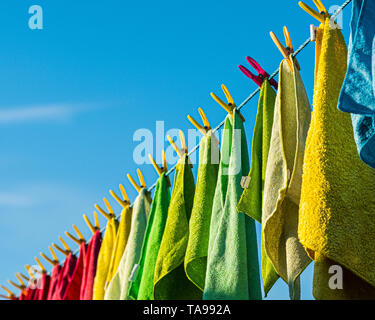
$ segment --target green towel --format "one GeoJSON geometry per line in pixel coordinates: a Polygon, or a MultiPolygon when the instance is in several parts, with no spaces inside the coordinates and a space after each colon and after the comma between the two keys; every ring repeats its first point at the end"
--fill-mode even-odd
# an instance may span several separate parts
{"type": "Polygon", "coordinates": [[[107,277],[114,248],[117,231],[118,225],[118,221],[113,217],[108,220],[103,241],[98,256],[96,273],[94,281],[93,290],[93,300],[103,300],[105,293],[105,286],[107,277]]]}
{"type": "Polygon", "coordinates": [[[194,179],[186,153],[185,156],[179,160],[175,174],[174,185],[165,228],[157,259],[155,270],[154,285],[154,296],[155,300],[186,300],[201,299],[202,293],[186,276],[184,268],[184,260],[188,241],[189,229],[189,221],[192,210],[195,186],[194,185],[194,179]]]}
{"type": "Polygon", "coordinates": [[[128,204],[123,209],[121,215],[120,222],[118,228],[116,239],[108,272],[107,276],[106,285],[106,289],[113,278],[117,270],[127,243],[131,228],[132,209],[128,204]]]}
{"type": "Polygon", "coordinates": [[[145,233],[150,206],[148,198],[148,193],[146,189],[142,188],[134,202],[131,225],[131,229],[126,247],[120,262],[119,267],[115,275],[109,285],[105,295],[105,300],[129,300],[128,292],[129,290],[130,282],[133,271],[140,257],[144,235],[145,233]]]}
{"type": "MultiPolygon", "coordinates": [[[[257,114],[254,129],[252,145],[251,162],[251,168],[248,176],[250,180],[248,186],[243,192],[236,211],[245,213],[254,219],[261,223],[262,221],[262,210],[264,183],[270,143],[271,138],[276,94],[267,80],[265,80],[261,88],[257,114]]],[[[262,231],[261,248],[261,267],[265,297],[279,277],[266,253],[264,245],[263,233],[262,231]]]]}
{"type": "Polygon", "coordinates": [[[261,299],[261,294],[255,225],[254,220],[242,213],[236,213],[236,206],[240,198],[242,190],[240,184],[241,178],[249,172],[249,160],[245,133],[242,122],[237,112],[232,116],[228,115],[225,122],[218,177],[213,206],[210,229],[206,279],[203,298],[207,300],[216,300],[231,299],[236,300],[261,299]]]}
{"type": "Polygon", "coordinates": [[[136,300],[154,300],[154,277],[156,261],[160,246],[167,218],[169,204],[170,202],[170,194],[167,179],[164,172],[158,180],[156,184],[156,188],[152,204],[148,221],[140,260],[138,264],[139,266],[133,281],[130,286],[129,293],[130,298],[136,300]]]}
{"type": "Polygon", "coordinates": [[[220,158],[219,149],[219,142],[211,130],[202,139],[200,145],[198,175],[193,207],[190,220],[189,229],[189,237],[185,260],[185,272],[188,277],[200,290],[204,290],[205,277],[206,273],[208,245],[212,207],[217,179],[220,158]]]}
{"type": "Polygon", "coordinates": [[[300,284],[299,275],[306,267],[311,262],[298,239],[298,214],[301,190],[303,161],[306,139],[311,117],[311,110],[303,82],[297,69],[293,63],[293,72],[289,67],[287,61],[283,60],[280,65],[279,86],[276,100],[273,127],[265,178],[262,219],[262,224],[265,249],[276,271],[288,284],[291,299],[300,299],[300,284]]]}

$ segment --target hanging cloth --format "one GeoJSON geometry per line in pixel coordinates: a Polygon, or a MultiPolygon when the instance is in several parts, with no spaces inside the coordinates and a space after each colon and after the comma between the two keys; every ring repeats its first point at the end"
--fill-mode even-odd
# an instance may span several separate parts
{"type": "Polygon", "coordinates": [[[98,229],[92,237],[88,245],[84,259],[84,263],[83,274],[80,292],[80,300],[92,300],[93,295],[93,291],[94,281],[96,273],[98,256],[100,251],[102,240],[102,234],[98,229]]]}
{"type": "MultiPolygon", "coordinates": [[[[262,209],[264,185],[268,156],[271,138],[276,94],[269,82],[266,78],[262,84],[261,88],[257,114],[254,129],[252,145],[251,162],[251,168],[248,176],[249,182],[248,186],[243,192],[237,207],[237,212],[243,212],[262,224],[262,209]]],[[[261,267],[264,291],[266,296],[279,277],[274,268],[271,261],[268,257],[264,247],[263,231],[262,230],[261,249],[261,267]]]]}
{"type": "Polygon", "coordinates": [[[354,0],[351,22],[351,29],[348,60],[348,67],[346,77],[341,92],[338,106],[341,111],[352,113],[352,121],[355,139],[360,157],[367,164],[375,169],[375,26],[374,22],[375,12],[375,4],[373,0],[354,0]]]}
{"type": "Polygon", "coordinates": [[[306,92],[298,70],[295,66],[294,60],[291,64],[293,70],[292,72],[286,59],[280,63],[279,85],[276,100],[273,126],[265,178],[262,220],[263,237],[265,250],[276,271],[289,285],[289,294],[291,299],[300,299],[300,281],[299,276],[311,261],[298,239],[298,213],[300,202],[303,160],[306,139],[311,117],[311,110],[306,92]]]}
{"type": "Polygon", "coordinates": [[[80,244],[79,251],[79,255],[71,278],[68,284],[67,289],[64,296],[63,295],[63,300],[80,300],[80,291],[82,282],[84,263],[87,247],[85,243],[84,242],[80,244]]]}
{"type": "Polygon", "coordinates": [[[116,217],[112,217],[108,220],[105,233],[100,250],[97,262],[97,266],[95,278],[94,282],[93,295],[93,300],[104,300],[106,280],[115,244],[116,236],[117,235],[118,221],[114,218],[116,217]]]}
{"type": "Polygon", "coordinates": [[[203,299],[208,300],[256,300],[261,299],[261,294],[256,234],[254,221],[245,214],[236,212],[236,207],[242,193],[240,184],[241,178],[249,172],[249,160],[245,133],[241,119],[237,111],[234,111],[233,116],[229,115],[225,119],[224,131],[222,139],[221,156],[211,218],[207,263],[207,268],[203,299]]]}
{"type": "Polygon", "coordinates": [[[129,300],[130,298],[128,294],[131,279],[136,269],[141,253],[142,245],[147,224],[148,214],[149,216],[150,205],[148,191],[144,188],[142,188],[139,193],[135,201],[134,201],[131,225],[131,229],[126,247],[120,262],[118,269],[108,287],[105,296],[105,300],[129,300]]]}
{"type": "Polygon", "coordinates": [[[375,298],[375,289],[364,281],[375,286],[375,248],[373,244],[373,236],[375,232],[375,171],[363,163],[358,157],[349,114],[337,111],[337,103],[341,86],[345,76],[347,50],[341,31],[328,19],[318,28],[316,43],[315,83],[314,94],[314,109],[306,147],[304,164],[299,226],[299,236],[301,243],[305,246],[310,257],[315,260],[313,294],[316,299],[366,299],[375,298]],[[349,273],[342,267],[343,281],[343,289],[339,290],[329,287],[339,263],[350,271],[349,273]]]}
{"type": "Polygon", "coordinates": [[[59,278],[60,277],[61,267],[58,263],[56,266],[54,266],[51,272],[51,276],[49,288],[47,298],[47,300],[53,300],[54,293],[55,293],[59,278]]]}
{"type": "Polygon", "coordinates": [[[154,282],[154,296],[155,300],[190,300],[201,299],[202,295],[201,291],[187,278],[184,268],[184,260],[188,242],[189,230],[189,221],[192,210],[195,186],[194,179],[187,155],[186,153],[179,161],[176,168],[174,180],[174,185],[165,228],[156,262],[154,282]]]}
{"type": "Polygon", "coordinates": [[[118,230],[115,244],[108,273],[106,283],[106,287],[107,287],[117,271],[122,257],[127,244],[131,228],[132,209],[128,204],[122,211],[118,230]]]}
{"type": "Polygon", "coordinates": [[[47,300],[50,282],[51,279],[49,275],[46,275],[48,274],[44,272],[41,277],[42,278],[38,279],[38,290],[36,300],[47,300]]]}
{"type": "Polygon", "coordinates": [[[130,285],[129,294],[130,298],[136,300],[154,300],[154,278],[156,261],[166,223],[170,199],[170,193],[166,176],[164,171],[157,181],[154,197],[151,208],[146,230],[140,259],[138,263],[139,266],[134,278],[130,285]]]}
{"type": "Polygon", "coordinates": [[[185,260],[185,271],[188,278],[203,292],[204,288],[207,264],[207,259],[210,225],[213,202],[217,180],[220,159],[219,142],[210,129],[202,139],[200,143],[199,160],[199,164],[196,189],[195,191],[193,207],[189,224],[189,237],[185,260]]]}
{"type": "Polygon", "coordinates": [[[77,261],[76,257],[73,253],[69,253],[65,260],[60,272],[58,281],[53,295],[52,300],[63,300],[64,297],[69,284],[71,282],[76,265],[77,261]]]}

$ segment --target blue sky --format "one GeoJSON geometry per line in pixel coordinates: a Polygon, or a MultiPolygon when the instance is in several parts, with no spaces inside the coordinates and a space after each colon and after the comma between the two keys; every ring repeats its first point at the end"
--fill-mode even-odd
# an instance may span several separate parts
{"type": "MultiPolygon", "coordinates": [[[[25,272],[24,264],[34,264],[34,258],[41,251],[48,253],[47,247],[75,223],[89,237],[88,229],[82,218],[83,212],[91,216],[96,202],[102,205],[103,196],[110,198],[109,189],[117,191],[119,183],[123,183],[131,199],[137,194],[126,178],[127,173],[134,175],[137,167],[133,160],[132,152],[137,143],[133,141],[133,133],[141,127],[154,131],[156,120],[165,121],[165,129],[178,128],[185,132],[193,127],[186,117],[188,113],[198,119],[197,107],[203,107],[212,126],[216,126],[225,116],[225,111],[208,95],[212,91],[221,94],[220,84],[226,84],[238,105],[257,87],[238,70],[237,64],[246,64],[245,56],[249,55],[257,60],[270,73],[278,67],[282,57],[268,35],[272,29],[283,42],[282,28],[285,24],[289,28],[294,46],[298,47],[309,35],[309,25],[317,22],[297,6],[298,1],[247,1],[243,0],[223,1],[137,1],[109,0],[105,1],[39,0],[2,0],[0,4],[0,97],[0,252],[2,259],[0,266],[0,283],[5,284],[8,279],[14,279],[14,272],[25,272]],[[41,5],[44,11],[44,30],[30,30],[28,26],[28,9],[33,4],[41,5]]],[[[301,67],[301,74],[311,101],[313,88],[314,44],[310,44],[298,57],[301,67]]],[[[251,141],[257,105],[256,97],[243,110],[248,141],[251,141]]],[[[312,299],[312,264],[302,276],[302,299],[312,299]]],[[[288,287],[280,279],[269,295],[269,299],[288,299],[288,287]]],[[[157,176],[152,166],[147,164],[140,167],[148,185],[152,185],[157,176]]],[[[350,7],[344,11],[344,35],[348,40],[350,7]]],[[[326,6],[341,5],[342,0],[324,0],[326,6]]],[[[121,208],[109,199],[118,213],[121,208]]]]}

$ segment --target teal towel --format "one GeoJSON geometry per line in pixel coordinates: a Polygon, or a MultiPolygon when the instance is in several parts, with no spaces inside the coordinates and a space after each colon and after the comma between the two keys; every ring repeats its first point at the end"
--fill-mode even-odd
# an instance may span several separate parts
{"type": "Polygon", "coordinates": [[[133,281],[130,286],[129,293],[130,298],[136,300],[154,300],[154,276],[157,257],[166,223],[170,199],[170,193],[167,180],[165,173],[162,174],[157,181],[154,197],[151,207],[149,218],[147,225],[140,261],[138,263],[139,267],[133,281]]]}
{"type": "Polygon", "coordinates": [[[206,273],[208,245],[209,240],[210,224],[213,201],[217,180],[220,158],[219,143],[215,135],[210,130],[202,139],[200,143],[198,175],[193,207],[189,225],[189,236],[188,245],[185,258],[185,272],[189,279],[202,291],[204,290],[205,277],[206,273]]]}
{"type": "Polygon", "coordinates": [[[255,225],[254,220],[242,213],[237,213],[236,208],[242,192],[240,184],[242,176],[246,175],[249,170],[249,160],[245,133],[242,122],[237,111],[232,116],[228,115],[225,121],[221,150],[221,158],[219,167],[218,180],[216,187],[211,220],[207,265],[206,279],[203,298],[207,300],[236,300],[261,299],[261,294],[255,225]]]}
{"type": "Polygon", "coordinates": [[[338,107],[341,111],[352,113],[352,121],[354,132],[354,136],[360,157],[365,163],[374,168],[375,168],[375,72],[375,0],[353,0],[353,8],[351,22],[351,32],[350,36],[347,73],[340,95],[338,107]]]}
{"type": "MultiPolygon", "coordinates": [[[[276,97],[276,93],[272,88],[268,80],[264,80],[261,88],[257,114],[254,129],[252,145],[251,162],[251,166],[249,174],[249,185],[243,192],[237,207],[237,212],[243,212],[262,224],[262,209],[264,185],[268,156],[272,131],[273,120],[276,97]]],[[[273,265],[267,254],[264,245],[263,232],[262,230],[261,249],[261,267],[264,291],[266,296],[279,277],[273,266],[273,265]]]]}
{"type": "Polygon", "coordinates": [[[135,269],[140,257],[145,232],[150,208],[149,197],[147,190],[143,187],[134,202],[130,233],[128,239],[127,244],[117,271],[115,275],[109,284],[105,294],[105,300],[129,300],[130,298],[128,294],[130,283],[135,269]]]}

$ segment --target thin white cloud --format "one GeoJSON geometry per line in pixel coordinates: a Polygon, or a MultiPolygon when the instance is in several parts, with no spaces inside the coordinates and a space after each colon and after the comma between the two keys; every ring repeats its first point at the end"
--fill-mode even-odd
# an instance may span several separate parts
{"type": "Polygon", "coordinates": [[[0,192],[0,208],[24,208],[31,207],[35,205],[35,201],[30,197],[19,194],[8,192],[0,192]]]}
{"type": "Polygon", "coordinates": [[[30,106],[28,107],[19,107],[4,109],[0,109],[0,124],[8,124],[29,122],[42,121],[65,121],[70,119],[76,113],[82,110],[81,106],[63,105],[56,104],[54,105],[30,106]]]}

